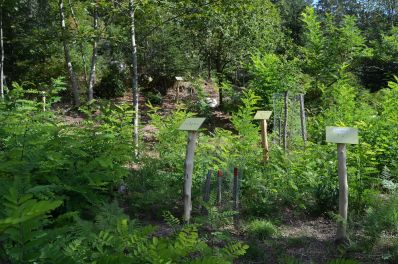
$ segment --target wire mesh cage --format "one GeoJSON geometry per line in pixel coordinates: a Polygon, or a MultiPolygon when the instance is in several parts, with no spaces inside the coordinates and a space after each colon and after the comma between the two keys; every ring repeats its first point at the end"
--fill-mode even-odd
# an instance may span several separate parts
{"type": "Polygon", "coordinates": [[[273,139],[274,143],[277,144],[286,149],[290,148],[297,145],[301,145],[305,145],[306,137],[306,124],[304,108],[304,94],[292,94],[285,92],[287,93],[277,93],[273,94],[273,110],[274,116],[273,139]]]}

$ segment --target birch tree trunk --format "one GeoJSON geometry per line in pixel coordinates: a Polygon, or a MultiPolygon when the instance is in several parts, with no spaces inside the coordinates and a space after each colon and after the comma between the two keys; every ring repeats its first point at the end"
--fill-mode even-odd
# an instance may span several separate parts
{"type": "Polygon", "coordinates": [[[69,48],[66,37],[66,26],[65,17],[64,2],[65,1],[61,0],[59,2],[59,8],[61,20],[61,24],[62,38],[64,50],[65,59],[71,83],[71,86],[74,99],[74,105],[79,107],[80,103],[80,98],[79,87],[76,75],[74,71],[72,62],[71,60],[69,48]]]}
{"type": "MultiPolygon", "coordinates": [[[[88,86],[87,69],[87,61],[86,56],[84,52],[82,43],[80,41],[79,45],[79,49],[81,54],[83,65],[83,72],[85,84],[86,85],[88,86]]],[[[79,23],[75,14],[71,0],[68,0],[70,10],[72,17],[73,20],[76,26],[77,33],[79,34],[79,23]]]]}
{"type": "Polygon", "coordinates": [[[0,14],[0,46],[1,52],[0,71],[0,93],[1,99],[4,99],[4,59],[5,55],[4,54],[4,49],[3,30],[3,5],[1,5],[0,14]]]}
{"type": "Polygon", "coordinates": [[[130,26],[131,42],[132,54],[131,52],[132,60],[132,86],[133,100],[133,104],[135,115],[133,120],[134,132],[134,138],[135,152],[136,158],[138,155],[138,142],[139,136],[138,132],[139,120],[139,97],[138,80],[137,57],[137,48],[135,36],[135,4],[134,0],[129,0],[129,5],[130,21],[131,25],[130,26]]]}
{"type": "Polygon", "coordinates": [[[96,72],[96,65],[98,49],[98,38],[99,40],[98,31],[98,0],[95,3],[94,12],[94,16],[93,27],[95,36],[93,42],[93,51],[92,55],[90,73],[88,89],[88,100],[89,102],[93,100],[94,98],[94,94],[93,90],[95,82],[96,72]]]}

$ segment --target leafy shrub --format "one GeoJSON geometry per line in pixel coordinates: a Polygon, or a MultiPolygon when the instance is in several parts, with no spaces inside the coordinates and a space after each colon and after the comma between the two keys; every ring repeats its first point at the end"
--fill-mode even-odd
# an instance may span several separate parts
{"type": "Polygon", "coordinates": [[[102,78],[100,82],[94,87],[94,93],[96,97],[109,99],[121,96],[123,95],[127,88],[125,84],[126,77],[124,73],[120,71],[116,64],[113,64],[108,71],[102,78]]]}
{"type": "Polygon", "coordinates": [[[245,228],[247,233],[248,233],[249,237],[256,238],[261,240],[269,238],[275,236],[278,232],[277,228],[269,221],[265,220],[256,219],[249,222],[245,228]]]}
{"type": "Polygon", "coordinates": [[[253,77],[249,85],[261,99],[262,105],[272,105],[272,97],[274,93],[281,93],[285,91],[298,92],[305,92],[309,87],[309,77],[303,74],[300,69],[298,64],[298,60],[289,61],[282,57],[275,54],[266,53],[268,54],[252,56],[252,63],[250,66],[249,70],[253,77]]]}
{"type": "Polygon", "coordinates": [[[162,97],[161,93],[157,91],[153,92],[151,91],[146,93],[146,97],[149,103],[154,105],[158,105],[161,104],[163,98],[162,97]]]}
{"type": "Polygon", "coordinates": [[[110,221],[103,221],[90,225],[77,219],[77,225],[75,229],[80,230],[76,238],[71,238],[67,244],[63,253],[78,263],[116,263],[166,263],[170,262],[177,263],[232,263],[232,260],[244,254],[248,246],[237,243],[232,243],[222,248],[211,248],[202,240],[199,237],[196,227],[192,226],[187,226],[182,229],[172,237],[159,237],[153,234],[156,229],[150,226],[140,227],[126,216],[120,213],[115,215],[103,210],[99,213],[101,219],[109,219],[110,221]],[[82,232],[87,233],[87,236],[81,236],[82,232]]]}
{"type": "Polygon", "coordinates": [[[40,256],[40,249],[50,241],[51,236],[45,231],[44,227],[50,224],[48,213],[61,205],[62,201],[43,200],[39,201],[33,197],[31,193],[22,194],[15,187],[11,187],[8,192],[2,199],[2,207],[4,210],[0,212],[2,219],[0,219],[0,261],[7,263],[10,261],[13,263],[25,263],[32,262],[40,256]]]}
{"type": "Polygon", "coordinates": [[[365,226],[365,230],[367,235],[373,239],[378,238],[385,232],[396,234],[398,234],[398,195],[394,193],[388,200],[375,202],[374,206],[369,209],[368,215],[365,226]]]}
{"type": "Polygon", "coordinates": [[[0,129],[0,159],[4,162],[0,163],[0,192],[4,194],[3,186],[8,186],[16,181],[28,189],[35,186],[35,191],[41,195],[57,198],[62,197],[68,210],[80,210],[89,216],[92,205],[100,203],[128,172],[124,165],[131,160],[131,145],[125,142],[130,142],[131,129],[129,108],[104,105],[99,108],[102,113],[79,124],[69,125],[51,111],[42,112],[40,104],[32,100],[27,100],[23,91],[18,95],[12,91],[12,99],[0,104],[0,122],[3,124],[0,129]]]}

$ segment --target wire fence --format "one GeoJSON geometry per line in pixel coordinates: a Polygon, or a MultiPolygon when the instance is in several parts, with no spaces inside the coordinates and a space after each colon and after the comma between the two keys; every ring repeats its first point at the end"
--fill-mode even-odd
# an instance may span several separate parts
{"type": "Polygon", "coordinates": [[[272,98],[273,98],[273,108],[274,120],[273,139],[274,143],[279,145],[287,149],[292,147],[298,145],[305,143],[306,139],[306,119],[304,111],[304,98],[303,94],[275,93],[272,98]]]}

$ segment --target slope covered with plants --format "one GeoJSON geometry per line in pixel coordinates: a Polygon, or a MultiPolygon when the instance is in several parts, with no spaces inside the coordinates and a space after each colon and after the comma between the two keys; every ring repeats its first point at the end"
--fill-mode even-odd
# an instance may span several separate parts
{"type": "Polygon", "coordinates": [[[0,2],[0,97],[0,263],[396,263],[398,259],[398,83],[398,4],[394,1],[286,1],[254,0],[179,1],[167,0],[146,1],[64,0],[5,0],[0,2]],[[348,221],[339,216],[339,183],[336,145],[325,141],[326,126],[357,128],[360,144],[347,145],[348,205],[348,221]],[[192,117],[207,118],[197,134],[192,177],[192,216],[189,223],[183,219],[185,184],[187,176],[187,132],[179,130],[181,123],[192,117]],[[258,110],[273,111],[265,132],[253,118],[258,110]],[[334,241],[336,226],[347,226],[347,241],[334,241]],[[261,135],[268,131],[268,152],[264,155],[261,135]]]}

